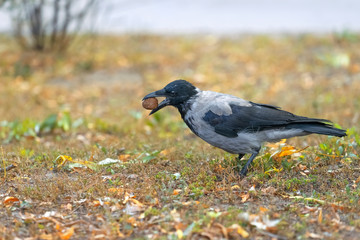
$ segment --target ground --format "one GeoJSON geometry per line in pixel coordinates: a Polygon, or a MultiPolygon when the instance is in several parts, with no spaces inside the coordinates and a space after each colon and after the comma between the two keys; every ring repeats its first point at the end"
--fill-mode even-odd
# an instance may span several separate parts
{"type": "Polygon", "coordinates": [[[360,35],[347,33],[318,36],[304,35],[292,36],[241,36],[230,38],[207,36],[178,36],[174,37],[133,35],[127,36],[85,36],[78,39],[66,53],[36,53],[19,49],[10,37],[0,36],[0,70],[2,85],[0,89],[1,186],[0,191],[0,239],[264,239],[358,239],[360,232],[359,198],[360,194],[359,134],[360,100],[360,35]],[[141,106],[141,99],[145,94],[161,88],[169,82],[180,78],[185,79],[202,89],[224,92],[256,102],[275,105],[299,115],[328,119],[348,130],[348,137],[340,138],[313,135],[265,145],[244,179],[240,178],[234,156],[207,144],[190,132],[174,108],[166,108],[151,116],[141,106]]]}

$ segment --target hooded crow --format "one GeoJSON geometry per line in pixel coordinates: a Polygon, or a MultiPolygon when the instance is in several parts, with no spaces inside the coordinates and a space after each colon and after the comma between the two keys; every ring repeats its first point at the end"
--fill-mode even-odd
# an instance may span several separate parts
{"type": "Polygon", "coordinates": [[[312,134],[320,134],[341,137],[346,136],[346,130],[334,128],[331,121],[325,119],[309,118],[295,115],[289,112],[282,110],[278,107],[270,105],[251,102],[234,96],[211,91],[203,91],[184,80],[175,80],[167,85],[162,89],[151,93],[145,96],[143,100],[155,97],[166,97],[156,108],[151,111],[150,115],[167,106],[173,106],[177,108],[187,126],[200,138],[212,145],[233,154],[238,154],[238,161],[247,153],[252,154],[240,172],[240,176],[246,176],[249,166],[258,154],[263,142],[273,142],[297,136],[302,136],[312,134]]]}

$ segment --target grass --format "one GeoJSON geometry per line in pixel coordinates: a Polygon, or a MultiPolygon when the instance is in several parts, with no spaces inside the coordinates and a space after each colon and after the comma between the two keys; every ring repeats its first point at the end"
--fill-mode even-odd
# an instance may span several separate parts
{"type": "Polygon", "coordinates": [[[207,36],[162,37],[158,36],[85,36],[73,45],[69,52],[58,55],[47,53],[21,52],[7,36],[0,37],[0,71],[2,82],[0,93],[0,139],[2,143],[0,150],[1,169],[14,164],[16,168],[1,172],[0,205],[0,238],[78,239],[91,238],[118,239],[219,239],[223,238],[334,239],[356,239],[360,230],[360,175],[359,160],[360,60],[359,35],[346,33],[322,36],[303,35],[295,36],[245,36],[230,38],[207,36]],[[203,89],[225,92],[257,102],[276,105],[300,115],[330,119],[348,130],[349,136],[341,139],[314,135],[265,145],[250,170],[248,177],[240,179],[234,170],[237,166],[232,155],[210,146],[194,136],[182,121],[175,109],[166,108],[150,118],[147,111],[141,108],[141,99],[145,94],[160,88],[170,81],[179,78],[187,79],[203,89]]]}

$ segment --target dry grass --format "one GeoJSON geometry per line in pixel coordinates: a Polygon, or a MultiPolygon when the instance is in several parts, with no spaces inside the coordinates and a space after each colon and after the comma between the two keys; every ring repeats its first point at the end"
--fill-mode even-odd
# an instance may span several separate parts
{"type": "Polygon", "coordinates": [[[230,39],[213,37],[103,36],[81,38],[69,52],[62,55],[23,53],[6,37],[0,37],[0,71],[2,82],[0,93],[0,115],[4,121],[0,127],[0,136],[3,142],[0,152],[2,167],[15,164],[16,168],[1,174],[0,238],[67,239],[117,238],[140,239],[214,239],[247,237],[251,239],[288,238],[356,239],[360,230],[359,202],[360,192],[359,152],[360,82],[360,35],[304,36],[244,36],[230,39]],[[346,128],[351,128],[350,136],[341,140],[317,136],[289,140],[285,146],[295,146],[298,150],[310,145],[302,152],[280,157],[275,152],[285,152],[284,144],[267,145],[256,160],[247,178],[240,180],[234,170],[233,156],[210,146],[195,137],[184,125],[175,109],[165,109],[155,116],[147,117],[148,111],[141,109],[141,99],[146,93],[159,89],[170,81],[179,78],[188,79],[200,88],[228,93],[257,102],[276,105],[300,115],[330,119],[346,128]],[[48,131],[42,131],[37,136],[28,132],[51,114],[57,114],[57,123],[48,131]],[[103,166],[97,163],[107,158],[120,160],[120,163],[103,166]],[[79,127],[70,126],[78,119],[79,127]]]}

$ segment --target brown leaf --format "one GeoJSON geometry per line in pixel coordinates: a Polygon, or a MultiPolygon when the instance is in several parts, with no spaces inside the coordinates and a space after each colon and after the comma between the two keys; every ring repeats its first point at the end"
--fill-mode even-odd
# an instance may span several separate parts
{"type": "Polygon", "coordinates": [[[176,230],[180,230],[179,229],[183,231],[187,228],[188,225],[185,224],[181,222],[176,222],[174,226],[176,230]]]}
{"type": "Polygon", "coordinates": [[[307,169],[307,166],[300,164],[299,163],[298,168],[302,171],[303,171],[307,169]]]}
{"type": "Polygon", "coordinates": [[[219,223],[215,223],[211,226],[214,228],[219,228],[223,236],[227,239],[228,237],[227,229],[221,224],[219,223]]]}
{"type": "Polygon", "coordinates": [[[263,189],[261,189],[261,191],[262,193],[267,194],[274,194],[277,190],[277,189],[271,186],[268,187],[263,189]]]}
{"type": "Polygon", "coordinates": [[[225,168],[221,166],[223,165],[219,164],[214,167],[214,172],[219,173],[223,172],[225,168]]]}
{"type": "Polygon", "coordinates": [[[16,202],[17,202],[21,201],[16,197],[6,197],[3,202],[4,205],[10,205],[16,202]]]}
{"type": "Polygon", "coordinates": [[[71,238],[74,233],[74,227],[71,227],[67,229],[66,230],[59,233],[59,235],[60,239],[65,240],[67,240],[71,238]]]}
{"type": "Polygon", "coordinates": [[[38,239],[47,240],[51,240],[56,239],[52,234],[48,234],[44,233],[38,236],[40,238],[38,239]]]}
{"type": "Polygon", "coordinates": [[[324,237],[322,235],[314,233],[306,232],[305,236],[308,238],[319,239],[323,239],[324,237]]]}
{"type": "Polygon", "coordinates": [[[243,203],[247,201],[250,197],[250,194],[248,193],[243,193],[239,196],[242,198],[241,202],[243,203]]]}

